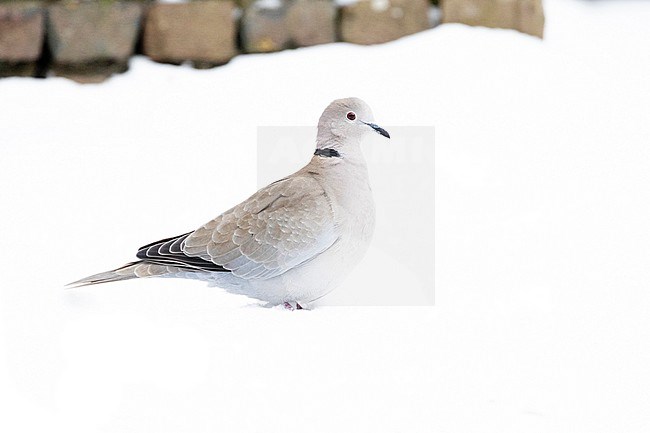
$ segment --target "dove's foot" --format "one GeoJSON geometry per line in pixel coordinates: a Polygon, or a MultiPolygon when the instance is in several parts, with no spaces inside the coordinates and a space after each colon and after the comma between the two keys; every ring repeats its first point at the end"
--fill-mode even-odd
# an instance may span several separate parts
{"type": "Polygon", "coordinates": [[[310,309],[308,304],[305,303],[304,302],[302,306],[300,303],[296,302],[284,302],[283,306],[284,306],[285,309],[290,310],[301,310],[305,309],[306,310],[310,309]]]}

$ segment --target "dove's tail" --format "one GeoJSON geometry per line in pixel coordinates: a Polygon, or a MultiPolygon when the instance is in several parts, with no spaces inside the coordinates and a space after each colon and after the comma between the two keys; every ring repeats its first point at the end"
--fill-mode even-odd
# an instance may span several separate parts
{"type": "Polygon", "coordinates": [[[113,270],[92,275],[66,285],[66,287],[71,288],[112,282],[126,280],[136,278],[141,278],[155,276],[161,276],[169,273],[169,268],[166,266],[147,263],[141,261],[137,261],[125,265],[119,268],[113,270]]]}

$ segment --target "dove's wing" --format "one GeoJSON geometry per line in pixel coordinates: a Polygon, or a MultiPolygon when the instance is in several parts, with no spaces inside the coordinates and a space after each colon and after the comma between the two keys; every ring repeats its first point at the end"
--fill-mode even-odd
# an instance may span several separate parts
{"type": "Polygon", "coordinates": [[[168,251],[174,254],[174,259],[181,260],[177,251],[187,258],[187,264],[191,266],[206,264],[219,270],[230,271],[236,276],[247,279],[268,279],[279,275],[315,257],[332,246],[337,239],[331,205],[325,192],[317,181],[310,176],[292,176],[274,183],[259,191],[247,200],[214,219],[192,233],[166,241],[170,245],[156,250],[168,251]]]}

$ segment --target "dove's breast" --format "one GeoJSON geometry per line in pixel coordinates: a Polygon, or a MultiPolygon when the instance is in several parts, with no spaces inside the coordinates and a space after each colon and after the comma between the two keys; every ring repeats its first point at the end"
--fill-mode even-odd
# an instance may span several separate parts
{"type": "Polygon", "coordinates": [[[322,183],[324,192],[330,204],[336,228],[337,240],[333,246],[300,269],[296,269],[295,276],[299,276],[301,289],[309,291],[296,299],[310,301],[323,296],[328,293],[341,283],[354,267],[361,261],[367,250],[371,241],[375,225],[375,207],[365,165],[360,169],[356,166],[352,171],[338,170],[322,174],[331,177],[322,183]]]}

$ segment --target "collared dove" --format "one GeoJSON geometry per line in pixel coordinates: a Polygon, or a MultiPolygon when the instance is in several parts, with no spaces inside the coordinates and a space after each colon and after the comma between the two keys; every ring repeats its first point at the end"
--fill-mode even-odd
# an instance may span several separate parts
{"type": "Polygon", "coordinates": [[[334,100],[324,111],[319,120],[315,152],[309,163],[302,169],[261,189],[246,200],[191,232],[142,246],[137,253],[138,260],[113,270],[86,277],[68,285],[81,286],[145,277],[179,277],[205,280],[230,292],[247,295],[274,305],[284,304],[288,308],[302,308],[333,290],[362,258],[368,247],[374,230],[375,212],[366,164],[360,148],[361,141],[367,134],[375,132],[390,139],[389,133],[375,124],[371,110],[367,104],[358,98],[334,100]]]}

